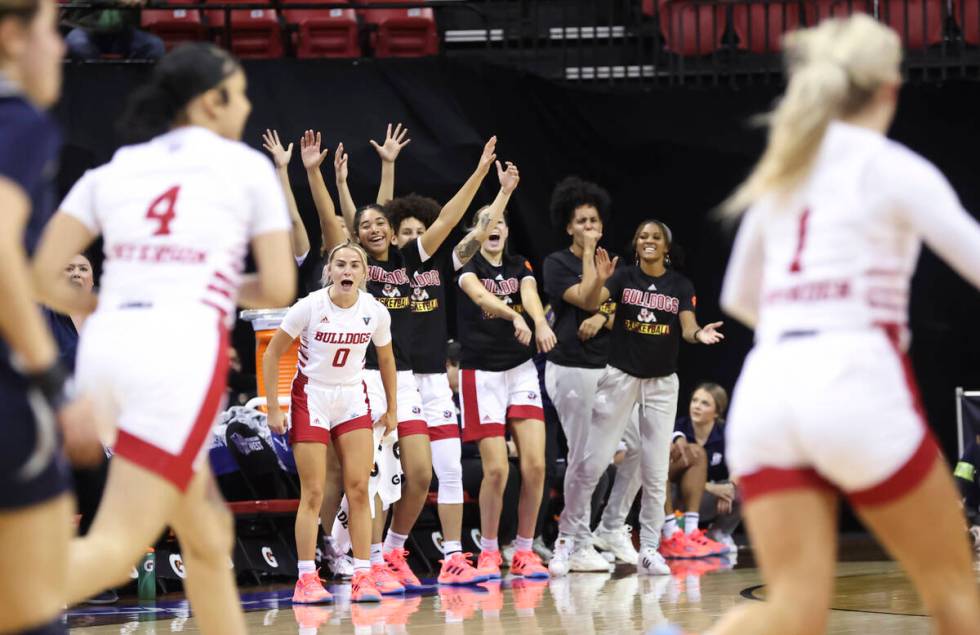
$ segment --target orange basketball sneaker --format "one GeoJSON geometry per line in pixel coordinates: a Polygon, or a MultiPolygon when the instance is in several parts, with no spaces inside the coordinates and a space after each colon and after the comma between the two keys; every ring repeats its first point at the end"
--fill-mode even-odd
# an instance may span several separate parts
{"type": "Polygon", "coordinates": [[[718,542],[707,537],[706,533],[702,529],[698,529],[687,536],[688,541],[700,546],[707,552],[705,556],[717,556],[726,555],[730,551],[728,547],[722,543],[718,542]]]}
{"type": "Polygon", "coordinates": [[[394,549],[384,554],[384,558],[390,571],[405,590],[414,591],[424,590],[426,588],[412,571],[407,562],[408,551],[404,549],[394,549]]]}
{"type": "Polygon", "coordinates": [[[332,602],[334,597],[325,589],[319,576],[319,569],[317,571],[300,575],[297,581],[292,599],[293,604],[316,604],[332,602]]]}
{"type": "Polygon", "coordinates": [[[501,579],[500,567],[502,563],[502,558],[498,549],[493,551],[481,551],[478,560],[477,567],[477,571],[488,579],[501,579]]]}
{"type": "Polygon", "coordinates": [[[395,575],[386,564],[377,563],[371,566],[371,573],[375,581],[378,591],[383,595],[388,595],[401,594],[405,592],[405,587],[400,583],[395,575]]]}
{"type": "Polygon", "coordinates": [[[712,555],[710,549],[706,546],[690,540],[682,531],[677,531],[669,538],[661,540],[659,550],[662,556],[666,559],[681,559],[706,557],[712,555]]]}
{"type": "Polygon", "coordinates": [[[533,550],[515,551],[511,565],[511,573],[515,576],[519,576],[534,579],[545,579],[549,577],[549,571],[543,564],[539,556],[533,550]]]}
{"type": "Polygon", "coordinates": [[[350,599],[352,603],[367,602],[380,602],[382,598],[373,575],[370,570],[355,570],[351,583],[351,595],[350,599]]]}
{"type": "Polygon", "coordinates": [[[475,584],[487,580],[488,576],[481,574],[470,562],[471,553],[455,552],[445,559],[440,561],[442,565],[438,578],[438,584],[455,585],[466,585],[475,584]]]}

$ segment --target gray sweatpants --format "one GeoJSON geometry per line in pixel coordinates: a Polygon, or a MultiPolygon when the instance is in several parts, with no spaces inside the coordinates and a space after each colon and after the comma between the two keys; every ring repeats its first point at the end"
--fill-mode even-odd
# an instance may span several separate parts
{"type": "MultiPolygon", "coordinates": [[[[560,533],[578,540],[586,540],[590,533],[588,523],[591,511],[591,498],[600,477],[612,459],[629,426],[631,410],[638,404],[639,470],[643,493],[640,517],[640,540],[643,547],[658,547],[663,522],[670,444],[676,413],[679,384],[676,374],[665,377],[642,379],[634,377],[608,365],[598,382],[586,437],[588,441],[581,459],[582,468],[574,474],[572,484],[566,475],[565,506],[559,524],[560,533]]],[[[617,479],[622,485],[624,495],[628,493],[629,479],[617,479]]],[[[615,514],[627,503],[616,504],[615,514]]]]}

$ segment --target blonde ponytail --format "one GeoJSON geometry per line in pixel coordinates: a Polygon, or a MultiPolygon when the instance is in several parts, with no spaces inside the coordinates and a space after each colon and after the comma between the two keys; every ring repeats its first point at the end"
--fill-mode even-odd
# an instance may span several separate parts
{"type": "Polygon", "coordinates": [[[768,192],[785,193],[799,185],[808,175],[829,124],[833,119],[855,113],[868,104],[878,88],[886,82],[898,81],[901,49],[897,34],[865,14],[857,14],[845,20],[833,19],[825,21],[818,26],[789,33],[783,38],[789,78],[786,91],[774,110],[761,119],[769,128],[767,147],[750,175],[722,205],[722,215],[735,218],[768,192]]]}

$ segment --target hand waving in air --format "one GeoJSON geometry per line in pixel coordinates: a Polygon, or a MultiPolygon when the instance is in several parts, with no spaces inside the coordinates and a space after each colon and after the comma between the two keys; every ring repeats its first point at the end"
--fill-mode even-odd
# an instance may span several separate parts
{"type": "Polygon", "coordinates": [[[407,137],[408,129],[403,128],[401,122],[392,130],[392,124],[389,123],[387,127],[386,136],[383,144],[379,145],[374,139],[368,140],[377,152],[382,161],[391,163],[395,162],[401,150],[412,141],[407,137]]]}
{"type": "Polygon", "coordinates": [[[319,167],[328,154],[329,148],[320,152],[321,140],[321,133],[311,130],[307,130],[301,138],[301,157],[305,168],[309,170],[319,167]]]}
{"type": "Polygon", "coordinates": [[[267,129],[263,135],[263,147],[272,157],[274,164],[277,169],[285,168],[288,164],[292,155],[294,144],[290,143],[285,149],[282,145],[277,131],[267,129]]]}
{"type": "Polygon", "coordinates": [[[506,169],[504,169],[500,162],[496,161],[497,172],[502,192],[510,194],[515,190],[519,183],[520,177],[517,167],[511,162],[506,162],[506,169]]]}
{"type": "Polygon", "coordinates": [[[342,141],[338,146],[335,152],[334,163],[336,181],[339,183],[346,183],[348,176],[348,156],[345,151],[342,141]]]}
{"type": "Polygon", "coordinates": [[[487,142],[484,147],[479,161],[477,171],[485,175],[496,160],[496,148],[497,138],[494,134],[487,142]]]}

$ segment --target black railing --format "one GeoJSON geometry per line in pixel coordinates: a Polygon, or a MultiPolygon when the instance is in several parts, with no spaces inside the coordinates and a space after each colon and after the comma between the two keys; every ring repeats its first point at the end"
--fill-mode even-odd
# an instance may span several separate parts
{"type": "MultiPolygon", "coordinates": [[[[267,9],[276,11],[286,55],[296,54],[291,43],[298,26],[286,20],[283,12],[292,9],[432,9],[436,16],[440,55],[477,57],[567,82],[618,84],[633,86],[655,83],[737,83],[779,80],[783,68],[780,56],[782,35],[791,29],[813,25],[825,18],[865,12],[898,31],[906,48],[905,69],[910,80],[941,80],[951,76],[980,77],[980,0],[423,0],[403,2],[342,1],[317,3],[271,0],[267,2],[178,4],[170,2],[152,2],[143,9],[178,9],[223,12],[222,25],[203,23],[209,36],[232,48],[236,37],[230,16],[233,11],[267,9]]],[[[105,4],[71,3],[62,8],[105,8],[105,4]]]]}

